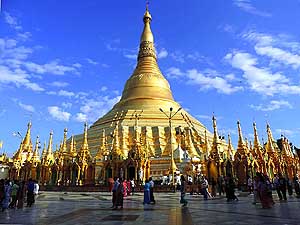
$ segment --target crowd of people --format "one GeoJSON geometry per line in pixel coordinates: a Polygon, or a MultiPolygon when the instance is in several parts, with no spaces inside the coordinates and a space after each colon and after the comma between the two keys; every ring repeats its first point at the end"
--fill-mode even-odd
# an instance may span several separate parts
{"type": "MultiPolygon", "coordinates": [[[[257,173],[254,177],[248,177],[246,184],[249,194],[253,194],[253,204],[261,204],[262,208],[272,208],[275,203],[273,199],[272,191],[276,191],[278,196],[279,201],[287,201],[287,194],[291,196],[295,191],[296,197],[300,198],[300,181],[296,175],[292,181],[286,178],[281,174],[276,174],[272,181],[268,176],[261,173],[257,173]]],[[[180,182],[177,182],[177,190],[180,191],[180,203],[185,207],[188,203],[186,199],[186,193],[188,188],[191,195],[195,194],[202,194],[204,200],[208,200],[210,198],[215,198],[219,193],[219,196],[225,196],[228,202],[240,200],[236,196],[235,191],[237,188],[237,179],[229,175],[225,177],[220,176],[216,179],[212,178],[209,180],[204,176],[202,176],[198,179],[196,184],[192,181],[191,177],[182,175],[180,177],[180,182]]],[[[27,182],[15,180],[13,181],[1,179],[0,182],[0,208],[2,212],[8,209],[23,208],[25,202],[27,207],[31,207],[35,201],[35,197],[39,191],[39,184],[30,178],[27,182]]],[[[136,184],[134,179],[124,180],[121,178],[115,178],[110,188],[112,195],[112,209],[123,209],[123,202],[126,197],[130,195],[134,195],[136,184]]],[[[143,204],[155,204],[154,189],[155,183],[151,177],[146,179],[142,187],[144,192],[143,200],[143,204]]]]}
{"type": "Polygon", "coordinates": [[[33,179],[29,179],[28,182],[15,180],[13,181],[1,179],[0,182],[0,207],[2,212],[3,212],[8,209],[13,209],[17,208],[18,209],[23,208],[25,202],[27,207],[31,207],[34,204],[35,200],[35,196],[38,194],[39,190],[39,186],[37,182],[32,180],[33,179]]]}

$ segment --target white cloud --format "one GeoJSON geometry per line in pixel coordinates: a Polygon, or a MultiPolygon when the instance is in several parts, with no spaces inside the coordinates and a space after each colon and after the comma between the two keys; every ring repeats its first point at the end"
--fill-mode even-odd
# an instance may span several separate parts
{"type": "Polygon", "coordinates": [[[83,104],[80,108],[80,112],[76,114],[75,119],[78,121],[80,117],[81,119],[85,118],[85,121],[91,122],[95,121],[106,113],[120,100],[121,96],[112,97],[110,96],[98,96],[94,98],[83,97],[80,102],[83,104]]]}
{"type": "Polygon", "coordinates": [[[74,63],[72,66],[76,68],[81,68],[83,66],[79,63],[74,63]]]}
{"type": "Polygon", "coordinates": [[[170,54],[171,58],[172,58],[176,61],[182,63],[186,62],[185,61],[185,56],[182,52],[178,51],[175,52],[170,54]]]}
{"type": "Polygon", "coordinates": [[[21,108],[29,112],[33,112],[31,113],[35,112],[35,108],[31,105],[24,104],[20,102],[18,103],[21,108]]]}
{"type": "Polygon", "coordinates": [[[129,59],[133,59],[136,60],[137,58],[137,54],[124,54],[124,57],[129,59]]]}
{"type": "Polygon", "coordinates": [[[77,113],[75,117],[73,118],[78,122],[86,122],[87,120],[87,115],[82,113],[77,113]]]}
{"type": "Polygon", "coordinates": [[[99,63],[89,58],[86,58],[86,61],[90,64],[94,65],[98,65],[99,63]]]}
{"type": "Polygon", "coordinates": [[[258,15],[264,17],[271,17],[272,15],[270,13],[258,10],[257,8],[252,5],[251,0],[233,0],[234,5],[235,5],[240,8],[246,12],[250,13],[251,14],[258,15]]]}
{"type": "Polygon", "coordinates": [[[168,55],[168,53],[166,49],[162,48],[158,54],[157,55],[158,59],[166,58],[168,55]]]}
{"type": "Polygon", "coordinates": [[[265,46],[261,47],[259,46],[255,46],[255,51],[256,49],[257,54],[267,56],[273,59],[286,65],[289,65],[293,67],[294,69],[298,69],[300,66],[300,55],[296,54],[293,54],[287,51],[283,50],[279,48],[275,48],[271,46],[265,46]]]}
{"type": "Polygon", "coordinates": [[[44,91],[44,88],[40,87],[37,83],[31,82],[29,79],[30,77],[28,73],[26,73],[26,71],[19,69],[10,69],[9,67],[0,65],[0,83],[5,84],[14,84],[18,87],[23,86],[34,91],[44,91]]]}
{"type": "Polygon", "coordinates": [[[185,75],[179,68],[175,67],[172,67],[168,68],[166,72],[166,76],[170,78],[179,78],[184,76],[185,75]]]}
{"type": "Polygon", "coordinates": [[[63,75],[68,72],[77,74],[79,73],[77,69],[78,69],[78,65],[76,63],[71,66],[66,66],[61,64],[60,65],[58,61],[52,61],[52,62],[44,64],[39,64],[31,62],[25,62],[24,65],[29,71],[34,73],[41,74],[45,74],[45,73],[57,75],[63,75]]]}
{"type": "Polygon", "coordinates": [[[13,29],[18,30],[22,30],[22,28],[18,23],[17,18],[10,15],[8,12],[4,12],[4,18],[6,23],[10,25],[13,29]]]}
{"type": "Polygon", "coordinates": [[[182,72],[179,68],[173,67],[172,67],[167,70],[167,76],[171,78],[181,78],[186,81],[187,84],[197,85],[200,86],[200,90],[216,89],[219,93],[227,94],[231,94],[237,91],[242,90],[242,87],[238,86],[232,86],[226,79],[222,78],[220,74],[216,73],[218,72],[213,70],[208,69],[203,71],[199,71],[195,69],[187,70],[186,72],[182,72]]]}
{"type": "Polygon", "coordinates": [[[63,108],[71,108],[72,107],[72,103],[68,102],[64,102],[61,104],[63,108]]]}
{"type": "Polygon", "coordinates": [[[297,133],[300,133],[294,130],[284,129],[275,129],[275,132],[280,135],[289,136],[293,136],[297,133]]]}
{"type": "Polygon", "coordinates": [[[75,93],[73,92],[68,91],[64,90],[59,90],[58,92],[52,91],[48,91],[47,94],[52,95],[56,95],[66,97],[74,97],[75,95],[75,93]]]}
{"type": "Polygon", "coordinates": [[[287,101],[281,100],[273,100],[269,102],[271,103],[256,105],[251,104],[250,107],[258,111],[271,111],[286,107],[287,108],[293,108],[291,104],[287,101]]]}
{"type": "Polygon", "coordinates": [[[99,89],[103,92],[107,90],[109,89],[105,86],[103,86],[99,89]]]}
{"type": "Polygon", "coordinates": [[[272,59],[271,65],[277,63],[284,64],[282,65],[290,66],[294,69],[298,69],[300,66],[300,54],[299,56],[300,48],[300,42],[291,41],[289,36],[283,34],[275,36],[268,34],[263,33],[259,33],[253,30],[251,30],[241,35],[244,39],[254,43],[255,45],[255,50],[257,54],[262,56],[266,56],[272,59]]]}
{"type": "Polygon", "coordinates": [[[232,52],[234,53],[229,53],[225,56],[225,60],[226,60],[235,68],[239,69],[243,71],[243,76],[246,80],[250,86],[250,89],[263,95],[267,95],[271,96],[275,94],[300,94],[300,86],[292,85],[289,79],[281,73],[277,72],[273,73],[269,68],[261,68],[257,66],[258,62],[258,59],[248,53],[240,52],[232,52]]]}
{"type": "Polygon", "coordinates": [[[60,96],[71,97],[75,96],[75,93],[73,92],[68,91],[64,90],[60,90],[60,92],[59,90],[57,94],[60,96]]]}
{"type": "Polygon", "coordinates": [[[51,116],[55,119],[61,121],[69,121],[69,120],[71,116],[72,115],[68,112],[63,111],[60,107],[56,106],[50,106],[49,108],[48,106],[48,111],[51,116]]]}
{"type": "Polygon", "coordinates": [[[54,82],[48,84],[55,87],[65,87],[69,85],[69,83],[65,82],[58,81],[54,81],[54,82]]]}

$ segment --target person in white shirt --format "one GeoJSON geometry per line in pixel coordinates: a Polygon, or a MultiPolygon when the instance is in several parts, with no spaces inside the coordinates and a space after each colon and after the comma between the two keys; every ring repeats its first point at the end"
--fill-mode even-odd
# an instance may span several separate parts
{"type": "Polygon", "coordinates": [[[149,178],[150,190],[150,203],[156,204],[155,203],[154,194],[153,195],[154,181],[153,182],[152,177],[149,178]]]}
{"type": "Polygon", "coordinates": [[[39,193],[39,185],[36,180],[34,183],[34,191],[33,191],[35,195],[38,195],[39,193]]]}

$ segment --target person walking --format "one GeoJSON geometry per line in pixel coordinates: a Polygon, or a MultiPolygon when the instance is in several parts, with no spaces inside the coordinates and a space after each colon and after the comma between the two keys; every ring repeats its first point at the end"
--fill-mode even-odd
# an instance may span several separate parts
{"type": "Polygon", "coordinates": [[[208,198],[209,193],[208,192],[208,183],[207,179],[203,176],[202,175],[201,186],[201,191],[204,197],[204,200],[207,200],[208,198]]]}
{"type": "Polygon", "coordinates": [[[10,181],[8,180],[5,181],[4,190],[4,197],[2,201],[2,212],[4,212],[9,206],[10,200],[11,188],[10,181]]]}
{"type": "Polygon", "coordinates": [[[224,184],[225,182],[223,176],[219,176],[217,180],[218,189],[219,195],[220,197],[224,192],[224,184]]]}
{"type": "Polygon", "coordinates": [[[149,178],[150,190],[150,203],[155,204],[156,202],[154,196],[154,180],[153,182],[152,177],[149,178]]]}
{"type": "Polygon", "coordinates": [[[236,195],[235,194],[235,183],[231,175],[228,175],[227,179],[226,180],[226,192],[227,202],[233,201],[234,200],[238,201],[238,199],[236,195]]]}
{"type": "Polygon", "coordinates": [[[249,196],[252,192],[253,184],[252,178],[250,176],[247,181],[248,190],[249,192],[249,196]]]}
{"type": "Polygon", "coordinates": [[[126,179],[122,182],[123,188],[123,197],[127,197],[128,192],[127,183],[126,179]]]}
{"type": "Polygon", "coordinates": [[[18,182],[19,181],[15,180],[11,188],[11,199],[12,199],[10,204],[9,207],[10,208],[15,208],[16,206],[17,199],[17,195],[19,188],[18,182]]]}
{"type": "Polygon", "coordinates": [[[180,190],[181,194],[180,203],[184,205],[182,205],[183,207],[187,206],[187,202],[188,203],[186,199],[185,200],[186,188],[186,183],[184,175],[181,175],[181,183],[180,190]]]}
{"type": "Polygon", "coordinates": [[[148,179],[146,179],[144,187],[144,199],[143,204],[150,204],[150,184],[148,179]]]}
{"type": "Polygon", "coordinates": [[[119,180],[119,178],[115,178],[115,179],[112,189],[112,204],[113,204],[111,208],[115,208],[116,207],[117,193],[118,186],[120,185],[119,180]]]}
{"type": "Polygon", "coordinates": [[[35,200],[34,199],[34,183],[32,179],[30,178],[28,182],[27,189],[27,207],[31,207],[35,200]]]}
{"type": "Polygon", "coordinates": [[[286,179],[281,175],[283,174],[279,174],[275,176],[274,180],[274,184],[280,201],[285,200],[285,201],[287,200],[286,193],[286,188],[287,184],[286,179]]]}
{"type": "Polygon", "coordinates": [[[133,178],[130,182],[131,186],[131,194],[134,195],[135,187],[135,182],[133,178]]]}
{"type": "Polygon", "coordinates": [[[300,196],[300,186],[298,176],[296,176],[298,175],[294,176],[293,181],[295,190],[296,196],[298,199],[300,196]]]}
{"type": "Polygon", "coordinates": [[[2,210],[2,203],[5,197],[5,184],[4,179],[1,179],[0,182],[0,207],[2,210]]]}
{"type": "Polygon", "coordinates": [[[211,195],[212,197],[216,197],[216,190],[217,186],[216,188],[217,184],[217,183],[215,179],[214,178],[213,176],[211,179],[211,195]]]}
{"type": "Polygon", "coordinates": [[[260,199],[261,205],[262,203],[262,208],[266,209],[269,208],[273,208],[271,207],[275,204],[274,203],[272,196],[272,191],[270,181],[269,183],[268,178],[263,176],[262,174],[258,173],[257,174],[258,178],[258,182],[257,187],[260,199]]]}
{"type": "Polygon", "coordinates": [[[260,201],[259,196],[258,189],[257,185],[258,187],[258,176],[256,175],[253,179],[253,197],[254,195],[253,200],[253,204],[259,203],[260,201]]]}
{"type": "Polygon", "coordinates": [[[124,191],[125,193],[124,186],[122,185],[123,183],[122,178],[119,178],[119,182],[120,182],[117,188],[116,193],[116,201],[114,209],[118,209],[119,205],[121,210],[122,208],[123,210],[124,191]]]}
{"type": "Polygon", "coordinates": [[[25,181],[23,181],[19,183],[19,188],[17,194],[17,207],[18,209],[23,208],[25,193],[26,195],[26,186],[25,181]]]}

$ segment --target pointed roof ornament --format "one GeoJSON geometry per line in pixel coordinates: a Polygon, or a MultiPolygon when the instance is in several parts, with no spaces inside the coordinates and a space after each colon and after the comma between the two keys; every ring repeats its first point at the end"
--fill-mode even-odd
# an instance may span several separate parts
{"type": "Polygon", "coordinates": [[[212,117],[213,123],[213,127],[214,133],[213,142],[216,143],[218,142],[218,137],[219,139],[218,134],[217,125],[215,116],[212,117]]]}
{"type": "Polygon", "coordinates": [[[155,58],[155,61],[157,59],[156,52],[154,45],[154,38],[151,29],[150,24],[152,20],[151,14],[150,13],[148,9],[148,3],[146,6],[146,10],[143,17],[144,27],[140,40],[140,48],[138,56],[138,62],[141,58],[146,57],[151,57],[155,58]]]}
{"type": "Polygon", "coordinates": [[[210,153],[210,148],[207,134],[207,130],[205,128],[204,133],[204,153],[207,157],[210,153]]]}
{"type": "Polygon", "coordinates": [[[67,131],[68,131],[66,127],[64,130],[64,136],[61,148],[61,150],[64,154],[65,153],[67,152],[67,131]]]}
{"type": "Polygon", "coordinates": [[[33,153],[32,160],[34,162],[39,162],[40,160],[39,150],[40,146],[39,136],[37,136],[36,140],[35,149],[33,153]]]}
{"type": "Polygon", "coordinates": [[[71,141],[69,151],[69,153],[71,156],[75,156],[77,152],[76,151],[76,142],[74,138],[74,135],[71,136],[71,141]]]}
{"type": "Polygon", "coordinates": [[[44,145],[42,152],[42,159],[44,159],[47,153],[46,142],[45,140],[44,145]]]}
{"type": "Polygon", "coordinates": [[[50,134],[48,145],[47,151],[46,155],[49,156],[47,155],[52,155],[53,151],[52,147],[53,143],[53,131],[51,131],[50,134]]]}
{"type": "Polygon", "coordinates": [[[242,132],[241,127],[239,119],[237,122],[238,128],[238,143],[237,150],[240,154],[245,155],[247,152],[248,154],[248,149],[244,141],[242,132]]]}
{"type": "Polygon", "coordinates": [[[244,145],[244,141],[241,128],[240,122],[238,119],[237,123],[238,129],[238,145],[244,145]]]}
{"type": "Polygon", "coordinates": [[[232,160],[233,150],[234,152],[234,147],[233,147],[230,134],[228,134],[228,150],[227,148],[228,154],[228,158],[229,156],[232,160]]]}
{"type": "Polygon", "coordinates": [[[275,152],[275,149],[273,143],[274,140],[271,130],[269,123],[267,123],[267,134],[268,138],[266,147],[266,151],[269,153],[271,153],[275,152]]]}
{"type": "Polygon", "coordinates": [[[88,148],[88,136],[87,138],[88,134],[87,132],[88,130],[88,125],[86,121],[84,124],[84,129],[83,142],[81,148],[81,149],[88,150],[89,146],[88,148]]]}
{"type": "Polygon", "coordinates": [[[254,143],[254,148],[258,148],[261,147],[261,146],[258,135],[256,124],[257,123],[253,122],[254,136],[254,141],[253,145],[254,143]]]}
{"type": "Polygon", "coordinates": [[[28,152],[32,151],[32,147],[31,134],[31,130],[32,124],[30,120],[27,126],[28,127],[27,130],[26,134],[22,142],[23,151],[28,151],[28,152]]]}

